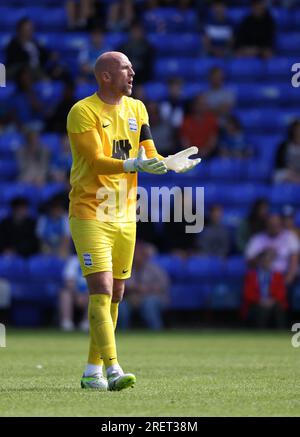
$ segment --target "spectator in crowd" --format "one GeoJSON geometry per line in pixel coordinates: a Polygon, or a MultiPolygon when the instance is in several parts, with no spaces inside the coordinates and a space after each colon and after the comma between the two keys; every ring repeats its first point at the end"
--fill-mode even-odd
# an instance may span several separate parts
{"type": "Polygon", "coordinates": [[[199,234],[198,241],[198,246],[202,254],[210,256],[216,256],[224,258],[228,256],[230,249],[230,236],[229,229],[222,223],[223,213],[223,208],[219,205],[216,204],[211,207],[208,222],[205,226],[203,231],[199,234]]]}
{"type": "Polygon", "coordinates": [[[287,140],[281,143],[278,149],[277,153],[276,162],[276,166],[277,170],[275,174],[275,182],[287,182],[300,184],[300,120],[296,119],[289,125],[287,140]]]}
{"type": "Polygon", "coordinates": [[[273,55],[275,34],[275,23],[271,13],[266,5],[266,0],[252,0],[251,5],[251,12],[243,19],[238,28],[236,38],[236,47],[238,56],[259,56],[267,59],[273,55]]]}
{"type": "Polygon", "coordinates": [[[242,159],[247,158],[251,156],[251,149],[247,143],[242,127],[238,118],[232,115],[227,117],[220,136],[219,149],[220,155],[227,158],[233,158],[242,159]]]}
{"type": "Polygon", "coordinates": [[[237,229],[236,236],[236,245],[239,252],[244,253],[247,245],[250,239],[253,235],[258,234],[265,231],[267,221],[269,213],[269,205],[267,200],[263,198],[258,198],[254,203],[247,218],[244,220],[242,220],[237,229]]]}
{"type": "Polygon", "coordinates": [[[205,95],[201,94],[193,98],[190,114],[185,116],[180,130],[182,144],[184,148],[194,145],[198,147],[199,151],[199,156],[202,158],[206,158],[213,155],[215,153],[218,139],[218,122],[214,113],[209,109],[205,95]]]}
{"type": "Polygon", "coordinates": [[[204,26],[204,34],[203,41],[205,49],[207,53],[213,56],[221,57],[229,55],[231,51],[233,44],[233,26],[230,20],[227,16],[227,7],[224,1],[220,0],[215,0],[212,4],[209,12],[209,16],[204,26]]]}
{"type": "Polygon", "coordinates": [[[286,205],[285,204],[282,210],[283,225],[284,229],[285,229],[294,233],[300,241],[300,229],[297,225],[295,221],[295,216],[296,212],[294,207],[291,205],[286,205]]]}
{"type": "Polygon", "coordinates": [[[197,224],[199,224],[203,210],[199,211],[199,204],[198,204],[196,213],[194,214],[196,208],[191,195],[187,192],[178,191],[174,190],[174,198],[170,200],[170,205],[166,202],[162,204],[162,208],[161,213],[162,223],[159,223],[161,236],[158,246],[162,252],[169,252],[184,259],[197,252],[197,233],[193,232],[187,233],[187,226],[196,226],[196,215],[197,217],[197,224]]]}
{"type": "Polygon", "coordinates": [[[72,157],[68,137],[66,134],[60,137],[60,149],[58,153],[53,154],[50,164],[50,168],[49,171],[50,175],[50,179],[54,182],[63,183],[68,184],[70,171],[72,164],[72,157]]]}
{"type": "Polygon", "coordinates": [[[110,3],[107,16],[107,27],[109,31],[118,32],[125,31],[129,31],[135,18],[135,8],[132,0],[115,0],[110,3]]]}
{"type": "Polygon", "coordinates": [[[47,204],[46,209],[46,213],[39,218],[37,225],[37,234],[40,240],[43,253],[57,256],[65,258],[70,254],[71,243],[67,211],[66,210],[61,195],[55,195],[47,204]]]}
{"type": "Polygon", "coordinates": [[[147,40],[142,25],[136,22],[131,26],[129,33],[129,37],[128,41],[119,48],[119,52],[120,51],[126,54],[132,63],[134,67],[135,73],[135,83],[142,83],[146,82],[152,78],[153,54],[154,49],[147,40]]]}
{"type": "Polygon", "coordinates": [[[182,78],[174,77],[169,80],[168,85],[168,98],[160,103],[160,109],[162,118],[172,124],[172,126],[176,129],[180,127],[183,121],[185,102],[183,91],[183,85],[182,78]]]}
{"type": "Polygon", "coordinates": [[[266,230],[253,236],[250,240],[246,248],[245,255],[250,267],[256,267],[262,252],[268,249],[272,249],[275,254],[271,264],[272,271],[281,272],[284,276],[284,280],[287,287],[292,287],[295,281],[298,272],[299,254],[299,249],[300,245],[297,237],[292,231],[284,229],[282,218],[279,214],[273,213],[268,216],[266,230]]]}
{"type": "Polygon", "coordinates": [[[41,142],[39,132],[36,130],[27,130],[25,133],[25,142],[23,146],[18,149],[16,153],[19,171],[19,181],[21,182],[33,184],[41,187],[46,182],[48,174],[49,157],[49,153],[48,151],[41,142]]]}
{"type": "Polygon", "coordinates": [[[74,321],[75,317],[74,310],[80,311],[81,319],[79,325],[80,330],[87,332],[89,327],[88,320],[88,291],[86,281],[82,274],[79,261],[77,256],[71,256],[66,263],[63,274],[63,279],[64,283],[59,295],[59,320],[60,328],[65,331],[71,331],[75,329],[75,325],[74,321]]]}
{"type": "Polygon", "coordinates": [[[219,118],[222,123],[223,119],[230,113],[235,103],[235,96],[232,90],[231,90],[225,86],[225,80],[224,71],[219,67],[213,67],[209,73],[209,86],[208,90],[204,94],[206,98],[209,109],[215,113],[219,118]]]}
{"type": "Polygon", "coordinates": [[[80,80],[83,80],[88,82],[94,80],[94,66],[97,58],[103,53],[107,51],[111,51],[112,47],[105,42],[105,37],[103,32],[100,27],[96,27],[89,32],[89,39],[84,47],[82,47],[79,53],[78,59],[80,68],[79,76],[80,80]]]}
{"type": "Polygon", "coordinates": [[[12,37],[6,48],[6,62],[7,74],[9,78],[15,78],[18,72],[25,67],[29,68],[33,73],[35,78],[41,78],[45,73],[45,66],[48,57],[47,52],[36,40],[34,37],[34,26],[32,21],[28,18],[23,18],[18,21],[16,28],[16,35],[12,37]]]}
{"type": "Polygon", "coordinates": [[[127,280],[126,287],[126,296],[119,307],[119,312],[118,327],[125,329],[131,326],[133,312],[137,312],[147,328],[154,330],[159,330],[163,328],[163,312],[168,302],[168,297],[169,279],[165,272],[151,258],[153,251],[152,246],[144,242],[137,241],[131,278],[127,280]]]}
{"type": "Polygon", "coordinates": [[[245,278],[242,307],[241,312],[242,317],[248,320],[253,326],[261,329],[270,327],[272,322],[275,327],[284,329],[286,321],[286,311],[288,306],[286,292],[286,287],[283,273],[273,269],[272,265],[276,256],[274,249],[266,249],[259,254],[257,259],[256,268],[250,269],[247,273],[245,278]]]}
{"type": "Polygon", "coordinates": [[[88,21],[91,16],[93,12],[94,0],[78,0],[80,1],[72,0],[67,0],[65,4],[66,5],[66,9],[68,24],[68,29],[71,30],[77,30],[75,29],[81,30],[86,28],[88,21]]]}
{"type": "Polygon", "coordinates": [[[64,84],[64,88],[62,94],[62,96],[59,101],[54,107],[49,114],[46,126],[46,131],[52,131],[57,132],[63,134],[66,132],[66,121],[67,115],[72,106],[76,103],[75,91],[76,91],[75,85],[73,81],[69,81],[64,84]]]}
{"type": "Polygon", "coordinates": [[[10,118],[17,129],[31,128],[40,129],[44,128],[44,118],[48,115],[48,111],[45,106],[39,98],[34,87],[33,79],[31,71],[28,67],[24,67],[19,72],[16,78],[16,89],[9,104],[9,108],[10,118]]]}
{"type": "Polygon", "coordinates": [[[171,125],[167,120],[163,120],[160,114],[159,105],[155,102],[149,102],[147,105],[148,114],[151,127],[151,132],[153,140],[155,144],[159,144],[159,149],[161,154],[166,156],[173,153],[174,151],[173,149],[175,140],[174,135],[174,131],[171,125]]]}
{"type": "Polygon", "coordinates": [[[37,253],[39,249],[39,242],[35,232],[36,226],[36,220],[31,216],[28,200],[22,197],[15,197],[11,203],[11,213],[0,222],[0,254],[13,254],[28,257],[37,253]]]}

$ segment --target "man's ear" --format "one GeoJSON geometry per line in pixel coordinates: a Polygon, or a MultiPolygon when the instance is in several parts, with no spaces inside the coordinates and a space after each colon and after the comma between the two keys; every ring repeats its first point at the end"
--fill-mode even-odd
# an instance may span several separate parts
{"type": "Polygon", "coordinates": [[[108,72],[103,72],[102,75],[103,80],[106,82],[110,81],[111,77],[110,73],[108,72]]]}

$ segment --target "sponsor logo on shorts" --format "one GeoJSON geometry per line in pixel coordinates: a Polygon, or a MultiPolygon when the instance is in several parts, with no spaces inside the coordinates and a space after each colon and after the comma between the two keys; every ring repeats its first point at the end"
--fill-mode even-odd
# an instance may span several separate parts
{"type": "Polygon", "coordinates": [[[92,266],[93,262],[92,264],[92,259],[91,254],[87,253],[86,253],[82,255],[84,256],[83,257],[84,265],[88,267],[92,266]]]}
{"type": "Polygon", "coordinates": [[[130,131],[137,131],[138,129],[137,121],[136,118],[128,118],[129,128],[130,131]]]}

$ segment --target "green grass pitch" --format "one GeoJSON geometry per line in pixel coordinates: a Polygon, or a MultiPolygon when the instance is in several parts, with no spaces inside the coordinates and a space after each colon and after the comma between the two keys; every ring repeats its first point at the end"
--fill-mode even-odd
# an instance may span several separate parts
{"type": "Polygon", "coordinates": [[[101,392],[81,390],[79,383],[87,352],[88,339],[86,335],[78,333],[67,334],[54,331],[18,331],[7,329],[7,348],[0,348],[0,416],[194,416],[300,416],[300,350],[291,346],[291,333],[272,333],[220,331],[171,331],[159,333],[138,332],[118,333],[117,338],[120,361],[125,370],[136,373],[137,383],[134,389],[128,389],[121,392],[101,392]]]}

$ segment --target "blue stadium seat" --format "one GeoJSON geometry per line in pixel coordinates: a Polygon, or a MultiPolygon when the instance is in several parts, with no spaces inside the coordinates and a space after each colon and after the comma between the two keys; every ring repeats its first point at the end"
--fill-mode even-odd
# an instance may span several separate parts
{"type": "Polygon", "coordinates": [[[57,104],[59,100],[62,95],[63,87],[63,83],[58,81],[41,81],[35,84],[35,89],[39,97],[43,103],[49,107],[53,107],[57,104]]]}
{"type": "MultiPolygon", "coordinates": [[[[294,25],[294,21],[293,16],[295,11],[289,10],[288,8],[278,7],[272,7],[271,12],[276,24],[277,30],[281,32],[284,30],[288,31],[289,30],[293,29],[294,25]]],[[[295,31],[297,27],[295,25],[295,31]]],[[[299,25],[299,20],[298,23],[299,25]]]]}
{"type": "Polygon", "coordinates": [[[206,163],[205,165],[207,168],[207,175],[209,179],[213,180],[217,180],[230,181],[237,180],[243,177],[244,171],[244,166],[241,160],[235,159],[215,158],[211,161],[206,163]]]}
{"type": "Polygon", "coordinates": [[[166,85],[160,82],[149,82],[144,85],[144,88],[146,100],[155,101],[161,101],[167,99],[168,95],[168,90],[166,85]]]}
{"type": "Polygon", "coordinates": [[[236,111],[236,116],[240,119],[245,131],[253,134],[254,132],[263,134],[267,132],[272,133],[276,132],[281,133],[284,126],[284,120],[283,115],[280,110],[272,109],[261,109],[257,110],[242,110],[236,111]]]}
{"type": "Polygon", "coordinates": [[[82,99],[96,92],[96,88],[95,84],[86,83],[82,83],[82,84],[77,85],[75,96],[76,100],[82,99]]]}
{"type": "Polygon", "coordinates": [[[185,271],[186,278],[189,278],[189,280],[203,280],[204,277],[207,280],[214,280],[217,278],[222,276],[224,272],[224,264],[223,260],[217,257],[197,256],[191,256],[187,261],[185,271]]]}
{"type": "Polygon", "coordinates": [[[293,184],[276,184],[271,187],[270,197],[269,200],[273,206],[282,206],[286,204],[290,204],[298,207],[300,206],[300,202],[299,185],[293,184]]]}
{"type": "Polygon", "coordinates": [[[172,34],[167,33],[165,34],[151,33],[148,37],[149,41],[155,49],[158,56],[171,56],[196,57],[200,53],[201,49],[201,40],[199,34],[185,33],[178,36],[178,34],[172,34]]]}
{"type": "Polygon", "coordinates": [[[285,33],[279,33],[277,37],[277,48],[279,52],[285,54],[293,55],[297,56],[299,54],[300,38],[300,32],[287,32],[285,33]]]}
{"type": "Polygon", "coordinates": [[[10,33],[0,33],[0,49],[3,50],[5,49],[10,40],[12,36],[10,33]]]}
{"type": "Polygon", "coordinates": [[[31,282],[45,282],[46,277],[48,282],[52,281],[61,282],[62,278],[63,270],[65,265],[65,261],[60,258],[54,256],[48,255],[35,255],[30,258],[28,262],[29,275],[31,282]]]}
{"type": "Polygon", "coordinates": [[[241,284],[234,282],[221,282],[215,285],[212,289],[209,297],[209,301],[208,305],[210,309],[215,310],[238,310],[240,306],[241,302],[242,290],[241,284]]]}
{"type": "Polygon", "coordinates": [[[48,132],[47,134],[46,132],[41,135],[41,140],[42,142],[53,155],[60,152],[61,146],[61,140],[60,135],[56,133],[52,133],[48,132]]]}
{"type": "Polygon", "coordinates": [[[273,106],[279,103],[281,95],[281,91],[279,87],[273,84],[271,85],[260,85],[252,83],[248,83],[244,84],[237,84],[231,88],[234,90],[237,97],[237,103],[239,107],[242,106],[251,107],[249,106],[258,107],[256,106],[264,107],[273,106]]]}
{"type": "Polygon", "coordinates": [[[259,197],[263,197],[268,195],[269,191],[269,187],[263,184],[242,183],[238,184],[230,184],[222,186],[222,195],[219,194],[220,200],[222,204],[230,206],[247,205],[252,203],[259,197]]]}
{"type": "Polygon", "coordinates": [[[41,203],[47,202],[49,199],[57,194],[64,193],[67,189],[66,185],[64,183],[54,182],[53,183],[49,183],[41,188],[39,191],[38,200],[41,203]]]}
{"type": "Polygon", "coordinates": [[[143,20],[145,28],[149,32],[185,32],[188,28],[190,32],[197,30],[197,16],[195,11],[193,10],[180,11],[176,8],[170,7],[166,7],[162,8],[156,8],[145,12],[143,16],[143,20]]]}
{"type": "Polygon", "coordinates": [[[239,279],[244,278],[247,268],[245,258],[240,256],[231,256],[233,257],[229,257],[225,265],[225,274],[227,278],[232,279],[241,278],[239,279]]]}
{"type": "Polygon", "coordinates": [[[5,183],[7,184],[2,184],[0,192],[0,203],[6,204],[8,205],[14,198],[19,196],[24,197],[30,202],[32,206],[36,205],[38,201],[38,195],[39,191],[36,186],[22,183],[5,183]]]}
{"type": "Polygon", "coordinates": [[[177,256],[173,255],[156,255],[153,259],[154,261],[160,265],[160,267],[164,269],[168,274],[172,280],[179,280],[183,278],[184,277],[185,265],[181,258],[177,256]]]}
{"type": "Polygon", "coordinates": [[[168,57],[169,58],[157,58],[154,62],[154,73],[157,80],[165,80],[175,76],[179,76],[186,79],[195,79],[195,60],[191,58],[175,58],[177,57],[172,58],[168,57]]]}
{"type": "MultiPolygon", "coordinates": [[[[23,137],[20,133],[14,132],[8,132],[6,133],[1,133],[0,138],[0,155],[1,159],[4,158],[13,158],[15,155],[16,150],[23,144],[23,137]]],[[[2,91],[2,89],[1,88],[0,95],[2,91]]]]}
{"type": "Polygon", "coordinates": [[[280,80],[285,84],[290,84],[291,78],[291,67],[295,62],[299,62],[299,59],[296,58],[275,56],[265,61],[265,77],[268,82],[275,79],[279,81],[280,80]]]}
{"type": "Polygon", "coordinates": [[[249,161],[244,163],[244,175],[249,181],[258,182],[266,182],[270,181],[272,175],[273,167],[273,162],[261,158],[259,159],[252,159],[249,161]]]}
{"type": "Polygon", "coordinates": [[[1,159],[0,162],[0,181],[5,181],[12,180],[16,178],[18,173],[18,168],[16,160],[13,158],[9,158],[7,159],[1,159]]]}
{"type": "Polygon", "coordinates": [[[203,92],[207,89],[207,83],[205,82],[193,82],[187,81],[189,82],[184,83],[183,90],[183,95],[184,99],[191,99],[197,95],[203,92]]]}
{"type": "Polygon", "coordinates": [[[185,283],[178,283],[171,286],[170,291],[170,309],[196,310],[202,308],[206,306],[207,298],[209,291],[209,286],[206,285],[208,284],[188,285],[185,283]]]}
{"type": "Polygon", "coordinates": [[[265,70],[263,61],[257,59],[251,58],[243,58],[241,59],[232,59],[229,65],[228,71],[230,80],[235,81],[240,81],[247,80],[251,79],[252,81],[259,80],[263,78],[265,74],[265,70]]]}
{"type": "Polygon", "coordinates": [[[28,280],[28,267],[26,261],[21,257],[14,255],[2,255],[0,258],[0,277],[7,279],[11,281],[15,281],[19,282],[28,280]]]}

